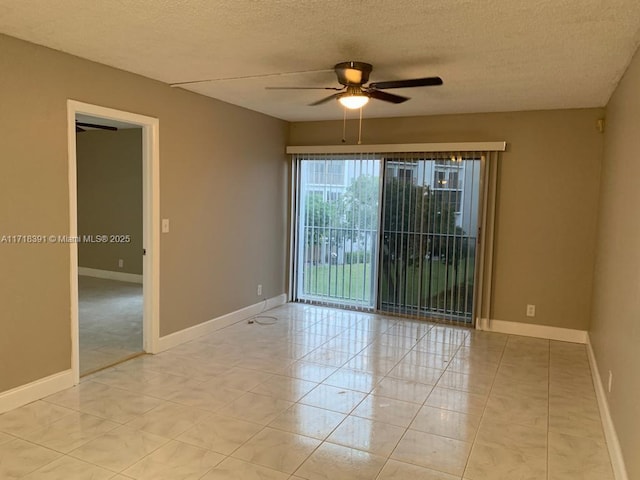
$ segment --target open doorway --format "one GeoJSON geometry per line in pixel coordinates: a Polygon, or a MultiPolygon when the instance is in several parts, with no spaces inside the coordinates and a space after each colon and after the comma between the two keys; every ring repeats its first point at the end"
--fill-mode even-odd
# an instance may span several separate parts
{"type": "Polygon", "coordinates": [[[86,375],[142,353],[143,311],[143,267],[142,156],[142,126],[81,114],[76,114],[77,215],[78,235],[78,293],[80,376],[86,375]]]}
{"type": "Polygon", "coordinates": [[[80,377],[144,352],[155,353],[159,336],[158,321],[159,207],[158,184],[158,119],[68,100],[68,111],[70,214],[71,303],[72,337],[72,368],[76,384],[80,377]]]}

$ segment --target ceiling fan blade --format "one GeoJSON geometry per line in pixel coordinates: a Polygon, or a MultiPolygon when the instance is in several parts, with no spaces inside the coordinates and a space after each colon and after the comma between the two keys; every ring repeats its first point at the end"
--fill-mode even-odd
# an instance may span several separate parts
{"type": "Polygon", "coordinates": [[[426,86],[437,86],[443,84],[443,80],[439,77],[426,77],[424,78],[420,78],[414,79],[379,82],[371,83],[368,87],[380,90],[384,89],[401,88],[419,87],[426,86]]]}
{"type": "Polygon", "coordinates": [[[342,94],[343,93],[336,93],[317,101],[310,104],[308,105],[311,106],[316,106],[331,101],[331,100],[339,98],[342,94]]]}
{"type": "Polygon", "coordinates": [[[369,97],[372,98],[388,102],[397,104],[402,103],[410,99],[407,97],[397,95],[373,89],[366,90],[366,92],[369,97]]]}
{"type": "Polygon", "coordinates": [[[118,131],[117,127],[102,125],[89,123],[81,122],[76,122],[76,128],[80,126],[81,127],[85,127],[99,129],[113,131],[118,131]]]}
{"type": "Polygon", "coordinates": [[[333,87],[265,87],[265,89],[270,90],[331,90],[340,91],[344,89],[345,87],[341,88],[333,87]]]}

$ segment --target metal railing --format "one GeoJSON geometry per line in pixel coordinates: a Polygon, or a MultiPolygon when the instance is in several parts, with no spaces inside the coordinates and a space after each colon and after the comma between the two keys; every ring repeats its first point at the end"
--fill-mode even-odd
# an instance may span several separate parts
{"type": "Polygon", "coordinates": [[[476,237],[464,234],[451,234],[407,232],[383,230],[381,265],[380,301],[382,309],[406,314],[436,316],[441,315],[458,319],[471,319],[473,311],[473,286],[475,270],[475,255],[476,237]]]}
{"type": "Polygon", "coordinates": [[[467,319],[472,317],[476,237],[464,234],[442,234],[383,230],[382,235],[380,259],[376,248],[378,231],[374,229],[359,229],[335,227],[319,227],[311,225],[303,227],[305,242],[302,278],[302,295],[306,298],[368,305],[374,307],[371,303],[374,297],[375,280],[372,276],[376,262],[380,260],[379,302],[383,309],[417,315],[444,315],[467,319]]]}
{"type": "Polygon", "coordinates": [[[376,249],[377,229],[359,229],[339,227],[320,227],[309,225],[302,228],[305,244],[303,262],[298,268],[302,268],[302,297],[308,299],[332,300],[372,307],[375,276],[373,272],[377,255],[376,249]]]}

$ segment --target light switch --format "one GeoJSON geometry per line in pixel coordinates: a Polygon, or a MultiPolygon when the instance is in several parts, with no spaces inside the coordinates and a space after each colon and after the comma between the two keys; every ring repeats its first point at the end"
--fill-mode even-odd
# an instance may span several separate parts
{"type": "Polygon", "coordinates": [[[169,219],[162,219],[162,233],[168,233],[170,229],[169,223],[169,219]]]}

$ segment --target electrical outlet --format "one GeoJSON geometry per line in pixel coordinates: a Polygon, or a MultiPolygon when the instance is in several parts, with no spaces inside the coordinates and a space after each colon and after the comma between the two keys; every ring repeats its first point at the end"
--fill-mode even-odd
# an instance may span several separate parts
{"type": "Polygon", "coordinates": [[[124,266],[124,261],[123,259],[119,259],[118,262],[118,266],[119,268],[123,268],[124,266]]]}
{"type": "Polygon", "coordinates": [[[262,284],[258,284],[257,289],[257,295],[260,296],[262,295],[262,284]]]}
{"type": "Polygon", "coordinates": [[[162,219],[161,225],[161,229],[162,233],[169,233],[170,229],[170,224],[169,219],[162,219]]]}
{"type": "Polygon", "coordinates": [[[608,393],[611,393],[612,387],[613,376],[611,371],[609,369],[608,376],[608,393]]]}
{"type": "Polygon", "coordinates": [[[526,316],[529,317],[535,317],[535,305],[531,304],[528,304],[526,308],[526,316]]]}

